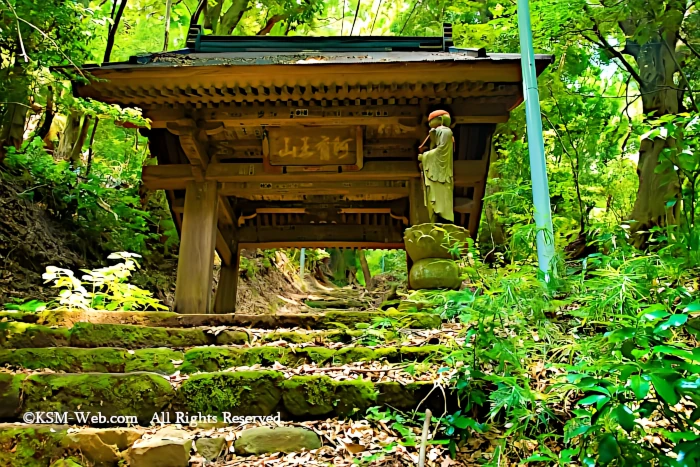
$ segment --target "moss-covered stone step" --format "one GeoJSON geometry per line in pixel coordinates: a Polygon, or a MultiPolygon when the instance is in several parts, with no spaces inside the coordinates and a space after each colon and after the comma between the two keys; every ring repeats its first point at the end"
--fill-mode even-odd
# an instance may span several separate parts
{"type": "Polygon", "coordinates": [[[118,347],[132,349],[160,347],[190,347],[215,344],[242,344],[248,342],[250,336],[244,331],[229,331],[216,336],[200,329],[166,328],[116,324],[77,323],[71,328],[52,328],[47,326],[14,322],[0,323],[0,348],[7,349],[61,347],[79,347],[83,348],[106,347],[118,347]]]}
{"type": "Polygon", "coordinates": [[[245,348],[227,347],[203,347],[191,349],[185,353],[184,362],[180,368],[181,372],[186,374],[200,372],[213,372],[235,367],[258,365],[265,367],[271,366],[276,362],[291,367],[314,363],[319,365],[332,366],[355,362],[384,361],[395,363],[410,361],[424,361],[432,359],[438,360],[448,352],[448,347],[437,346],[413,346],[372,348],[360,346],[352,346],[336,350],[325,347],[310,346],[296,349],[276,346],[265,346],[245,348]]]}
{"type": "MultiPolygon", "coordinates": [[[[227,329],[217,334],[209,333],[204,329],[167,328],[122,324],[107,324],[77,323],[71,328],[55,328],[41,325],[15,322],[1,322],[0,327],[0,349],[40,348],[53,347],[79,347],[83,348],[112,347],[132,349],[162,347],[180,348],[207,345],[241,345],[249,343],[251,339],[248,332],[240,329],[227,329]]],[[[258,332],[256,342],[263,344],[282,340],[291,343],[314,343],[321,345],[328,343],[365,343],[369,342],[373,345],[393,342],[401,337],[400,332],[384,329],[374,329],[370,334],[363,330],[351,329],[310,331],[300,330],[258,332]]]]}
{"type": "Polygon", "coordinates": [[[235,367],[259,365],[267,368],[277,362],[290,367],[313,363],[321,365],[337,365],[346,363],[383,360],[388,362],[421,361],[440,358],[448,352],[448,348],[441,346],[413,346],[373,348],[354,346],[337,350],[313,346],[295,349],[277,346],[241,347],[216,347],[210,346],[193,348],[185,352],[164,348],[128,350],[121,348],[86,348],[64,347],[0,350],[0,366],[9,366],[13,368],[37,370],[45,369],[70,373],[92,372],[107,373],[124,373],[144,371],[170,375],[179,370],[184,374],[219,371],[235,367]]]}
{"type": "Polygon", "coordinates": [[[170,375],[176,371],[177,367],[173,362],[182,362],[184,358],[184,352],[165,348],[142,349],[132,350],[110,347],[98,348],[53,347],[55,348],[36,348],[4,350],[0,350],[0,366],[9,366],[13,368],[37,370],[45,369],[69,373],[93,372],[102,373],[124,373],[144,371],[170,375]]]}
{"type": "Polygon", "coordinates": [[[256,415],[265,416],[280,412],[285,420],[313,419],[324,416],[347,416],[363,412],[370,406],[389,406],[402,410],[412,410],[425,399],[423,408],[443,409],[446,402],[452,404],[452,394],[447,390],[448,402],[443,399],[442,392],[435,391],[427,398],[434,385],[430,382],[403,384],[395,382],[372,382],[364,380],[338,381],[324,375],[286,377],[283,373],[275,371],[233,371],[192,375],[176,390],[160,375],[149,373],[110,374],[106,373],[13,375],[0,372],[0,396],[1,418],[6,421],[19,421],[27,412],[65,414],[68,418],[60,423],[79,423],[81,414],[103,417],[92,420],[95,425],[106,426],[125,425],[125,417],[133,417],[141,424],[148,424],[165,414],[175,412],[218,416],[220,421],[228,422],[226,417],[256,415]]]}
{"type": "Polygon", "coordinates": [[[194,314],[186,315],[168,312],[128,312],[106,311],[52,310],[42,312],[37,321],[40,325],[69,327],[79,322],[89,322],[95,324],[130,324],[146,326],[174,327],[231,326],[271,329],[299,327],[309,329],[332,329],[347,328],[354,329],[356,324],[372,324],[376,319],[389,320],[399,328],[424,329],[439,328],[442,321],[438,314],[427,312],[408,313],[397,311],[330,311],[315,313],[291,313],[268,315],[224,314],[194,314]]]}
{"type": "MultiPolygon", "coordinates": [[[[284,419],[312,419],[327,416],[338,416],[343,417],[364,412],[368,407],[389,405],[400,410],[413,410],[428,394],[433,387],[433,382],[421,382],[406,384],[395,382],[373,382],[361,379],[338,381],[324,375],[286,377],[283,373],[275,371],[235,371],[197,374],[187,379],[178,390],[172,406],[176,411],[214,415],[222,419],[223,415],[233,416],[256,415],[264,416],[279,412],[284,419]]],[[[427,408],[444,408],[445,402],[442,396],[434,393],[425,403],[427,408]]],[[[451,392],[447,391],[449,404],[453,402],[451,392]]]]}
{"type": "MultiPolygon", "coordinates": [[[[69,418],[61,423],[81,423],[79,414],[103,415],[105,419],[101,425],[125,425],[125,419],[109,419],[113,417],[135,417],[141,423],[147,423],[154,414],[168,405],[175,395],[175,391],[167,379],[158,374],[143,372],[121,374],[103,373],[60,374],[37,373],[29,375],[0,373],[0,418],[6,421],[14,421],[24,413],[65,414],[69,418]]],[[[44,419],[44,422],[54,422],[55,420],[44,419]]]]}

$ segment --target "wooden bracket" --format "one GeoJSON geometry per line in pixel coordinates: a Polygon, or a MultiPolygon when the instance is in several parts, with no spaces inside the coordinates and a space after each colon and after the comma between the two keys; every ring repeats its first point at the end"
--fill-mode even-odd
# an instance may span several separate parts
{"type": "MultiPolygon", "coordinates": [[[[192,165],[198,167],[201,172],[193,172],[196,181],[200,177],[204,181],[204,175],[209,163],[209,158],[206,143],[200,139],[200,133],[207,134],[207,129],[202,129],[191,119],[181,119],[174,122],[168,122],[167,129],[172,133],[179,136],[180,143],[182,148],[192,165]]],[[[217,131],[218,129],[208,131],[217,131]]]]}

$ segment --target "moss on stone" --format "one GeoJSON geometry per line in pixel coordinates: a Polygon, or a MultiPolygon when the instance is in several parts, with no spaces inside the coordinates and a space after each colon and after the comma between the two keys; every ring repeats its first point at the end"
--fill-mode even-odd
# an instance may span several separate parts
{"type": "Polygon", "coordinates": [[[62,458],[68,452],[61,443],[66,431],[57,431],[48,425],[44,427],[4,427],[0,431],[0,465],[4,466],[31,467],[45,467],[62,458]]]}
{"type": "Polygon", "coordinates": [[[320,343],[325,342],[336,342],[347,343],[351,342],[356,338],[362,335],[362,331],[350,330],[327,330],[325,331],[278,331],[267,333],[261,337],[261,342],[266,343],[275,342],[280,340],[296,344],[316,342],[320,343]]]}
{"type": "Polygon", "coordinates": [[[46,310],[40,313],[38,319],[38,323],[48,326],[57,326],[70,327],[79,322],[108,323],[126,323],[134,325],[157,326],[162,323],[180,317],[176,312],[132,311],[109,311],[97,310],[87,311],[79,310],[59,309],[57,310],[46,310]]]}
{"type": "Polygon", "coordinates": [[[377,403],[381,406],[389,406],[401,410],[409,410],[415,408],[421,399],[417,395],[415,390],[409,390],[404,386],[397,382],[384,382],[380,383],[377,383],[376,388],[378,392],[377,403]]]}
{"type": "Polygon", "coordinates": [[[319,327],[325,329],[329,329],[341,327],[353,328],[358,324],[363,323],[367,324],[372,323],[375,318],[391,318],[398,322],[399,327],[414,329],[430,329],[439,328],[442,323],[440,316],[435,314],[418,312],[414,313],[405,313],[397,311],[372,312],[354,311],[328,311],[325,315],[319,322],[319,327]]]}
{"type": "Polygon", "coordinates": [[[333,359],[336,364],[344,364],[352,362],[372,361],[375,360],[375,350],[365,347],[353,347],[344,348],[337,351],[333,359]]]}
{"type": "Polygon", "coordinates": [[[357,413],[363,413],[371,406],[375,404],[378,394],[373,383],[360,379],[348,381],[339,381],[335,382],[336,389],[335,394],[336,399],[335,414],[342,417],[353,415],[357,413]]]}
{"type": "Polygon", "coordinates": [[[256,365],[271,366],[276,362],[289,366],[297,366],[307,362],[307,358],[303,349],[296,352],[288,348],[276,346],[263,346],[247,348],[228,348],[206,347],[191,349],[185,353],[185,362],[179,370],[183,373],[192,373],[200,371],[213,372],[235,367],[256,365]]]}
{"type": "Polygon", "coordinates": [[[244,349],[230,348],[202,347],[198,347],[185,352],[183,365],[180,367],[180,371],[185,374],[199,372],[214,372],[235,366],[239,366],[244,349]]]}
{"type": "Polygon", "coordinates": [[[297,350],[297,354],[301,355],[305,354],[308,358],[308,360],[315,363],[320,364],[333,361],[334,355],[337,354],[335,350],[324,347],[305,347],[305,348],[297,350]]]}
{"type": "Polygon", "coordinates": [[[64,328],[53,329],[45,326],[18,322],[0,322],[0,348],[8,349],[31,348],[54,347],[67,346],[69,341],[69,331],[64,328]]]}
{"type": "Polygon", "coordinates": [[[155,348],[153,349],[136,349],[132,355],[127,352],[128,357],[125,363],[124,372],[130,372],[145,371],[171,375],[177,370],[172,361],[182,361],[184,357],[183,352],[165,348],[155,348]]]}
{"type": "Polygon", "coordinates": [[[374,360],[386,360],[390,362],[395,362],[400,360],[400,354],[398,349],[394,347],[381,347],[374,349],[374,360]]]}
{"type": "Polygon", "coordinates": [[[185,347],[205,345],[210,344],[209,338],[202,329],[161,328],[132,325],[104,324],[76,323],[70,331],[70,342],[73,347],[126,347],[130,349],[160,347],[164,346],[171,347],[185,347]]]}
{"type": "Polygon", "coordinates": [[[224,330],[216,336],[216,345],[245,345],[250,341],[250,337],[248,333],[244,331],[232,330],[224,330]]]}
{"type": "Polygon", "coordinates": [[[13,375],[8,373],[0,373],[0,419],[11,419],[19,412],[21,405],[21,391],[22,381],[25,379],[26,375],[22,374],[13,375]]]}
{"type": "Polygon", "coordinates": [[[10,351],[6,350],[0,351],[0,364],[15,367],[35,370],[46,369],[65,372],[109,372],[120,373],[124,371],[125,362],[128,354],[124,349],[105,348],[95,349],[86,349],[67,347],[59,347],[57,348],[43,348],[19,349],[10,351]]]}
{"type": "Polygon", "coordinates": [[[289,349],[285,347],[273,346],[264,346],[260,347],[254,347],[246,350],[243,365],[248,366],[259,364],[263,366],[270,366],[277,362],[289,366],[295,366],[305,361],[305,357],[303,355],[297,356],[289,349]]]}
{"type": "Polygon", "coordinates": [[[291,343],[299,344],[304,343],[313,342],[315,337],[316,333],[308,333],[293,331],[286,331],[282,332],[273,332],[265,334],[261,339],[261,342],[266,343],[279,341],[283,341],[291,343]]]}
{"type": "Polygon", "coordinates": [[[0,321],[5,322],[13,322],[36,323],[39,318],[39,313],[27,312],[4,311],[0,311],[0,321]]]}
{"type": "Polygon", "coordinates": [[[140,423],[150,422],[153,414],[163,409],[170,401],[174,392],[169,382],[162,377],[151,373],[107,374],[85,373],[87,374],[36,374],[28,376],[22,384],[24,399],[22,409],[26,412],[34,411],[49,412],[70,412],[77,411],[101,413],[106,417],[117,415],[136,415],[140,423]]]}
{"type": "Polygon", "coordinates": [[[288,412],[295,416],[301,417],[306,416],[314,416],[325,415],[333,412],[336,400],[335,391],[335,381],[326,376],[295,376],[282,383],[282,396],[284,405],[288,412]]]}
{"type": "Polygon", "coordinates": [[[270,415],[279,402],[281,397],[279,383],[283,378],[283,374],[275,371],[236,371],[194,375],[184,382],[178,391],[178,407],[191,412],[199,412],[210,415],[217,415],[223,412],[229,412],[233,415],[270,415]]]}
{"type": "Polygon", "coordinates": [[[59,347],[57,348],[43,348],[8,350],[0,350],[0,365],[8,365],[18,368],[38,370],[43,369],[73,373],[88,372],[111,373],[118,373],[140,371],[148,371],[171,375],[176,370],[171,360],[182,360],[183,356],[182,352],[164,348],[158,349],[140,349],[131,353],[124,349],[112,348],[97,348],[89,349],[69,347],[59,347]]]}

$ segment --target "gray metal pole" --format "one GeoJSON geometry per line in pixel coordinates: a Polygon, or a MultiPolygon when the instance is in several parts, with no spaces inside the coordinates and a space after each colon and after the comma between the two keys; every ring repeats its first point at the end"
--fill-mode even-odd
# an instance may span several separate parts
{"type": "Polygon", "coordinates": [[[300,259],[300,277],[303,282],[304,277],[305,267],[305,258],[306,254],[305,252],[305,248],[301,248],[300,259]]]}
{"type": "Polygon", "coordinates": [[[545,155],[537,78],[532,40],[532,35],[529,0],[518,0],[518,19],[525,104],[526,108],[527,137],[530,160],[535,223],[537,230],[537,249],[539,268],[544,274],[545,280],[549,281],[551,275],[556,273],[554,261],[555,253],[553,241],[553,230],[545,155]]]}

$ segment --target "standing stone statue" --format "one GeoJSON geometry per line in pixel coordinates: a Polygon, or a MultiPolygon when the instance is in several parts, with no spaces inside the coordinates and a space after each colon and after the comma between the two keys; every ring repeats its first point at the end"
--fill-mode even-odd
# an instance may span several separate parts
{"type": "Polygon", "coordinates": [[[453,162],[454,140],[452,131],[449,127],[451,120],[449,113],[443,110],[436,110],[429,115],[429,124],[431,128],[429,136],[419,149],[421,153],[417,158],[421,163],[421,168],[423,177],[425,203],[433,223],[454,223],[453,198],[453,162]],[[430,149],[426,151],[425,144],[430,138],[430,149]]]}

